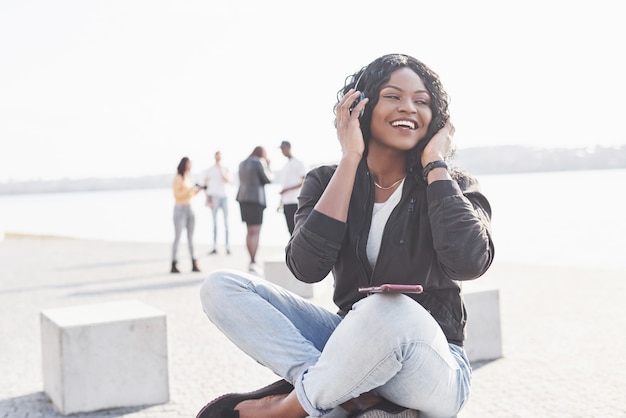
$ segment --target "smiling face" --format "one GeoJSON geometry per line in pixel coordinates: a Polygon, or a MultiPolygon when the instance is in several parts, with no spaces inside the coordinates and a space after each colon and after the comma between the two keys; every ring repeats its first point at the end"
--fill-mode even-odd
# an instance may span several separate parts
{"type": "Polygon", "coordinates": [[[415,147],[427,134],[429,125],[432,119],[432,111],[430,106],[431,98],[421,78],[411,68],[403,67],[392,73],[389,81],[382,86],[379,93],[379,99],[372,111],[370,146],[374,144],[406,151],[415,147]]]}

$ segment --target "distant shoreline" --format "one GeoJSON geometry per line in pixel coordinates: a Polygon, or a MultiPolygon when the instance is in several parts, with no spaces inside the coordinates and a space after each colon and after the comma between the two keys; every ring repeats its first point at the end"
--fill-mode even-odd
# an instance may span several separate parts
{"type": "MultiPolygon", "coordinates": [[[[486,174],[511,174],[565,171],[620,169],[626,168],[626,145],[611,147],[597,147],[581,149],[547,149],[518,146],[484,147],[463,149],[452,159],[452,164],[475,175],[486,174]]],[[[77,192],[115,190],[152,189],[170,187],[173,173],[136,177],[100,178],[11,181],[0,183],[0,195],[77,192]]]]}

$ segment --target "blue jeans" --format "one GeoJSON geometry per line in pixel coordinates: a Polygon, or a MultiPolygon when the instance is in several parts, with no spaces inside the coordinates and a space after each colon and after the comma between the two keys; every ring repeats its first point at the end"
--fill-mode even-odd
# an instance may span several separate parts
{"type": "Polygon", "coordinates": [[[221,209],[223,217],[224,224],[225,242],[227,249],[229,245],[228,211],[228,204],[226,195],[222,197],[216,196],[209,196],[212,202],[211,209],[213,224],[213,240],[214,248],[217,244],[217,234],[218,236],[217,218],[218,210],[221,209]]]}
{"type": "Polygon", "coordinates": [[[360,300],[344,318],[285,290],[259,277],[231,270],[219,270],[212,273],[205,281],[201,289],[201,299],[204,311],[212,322],[236,345],[255,360],[294,385],[298,400],[310,416],[321,416],[329,413],[337,406],[370,390],[397,404],[420,411],[421,417],[452,417],[459,411],[469,397],[471,374],[469,362],[462,347],[448,343],[438,324],[424,308],[409,297],[399,294],[376,294],[360,300]]]}

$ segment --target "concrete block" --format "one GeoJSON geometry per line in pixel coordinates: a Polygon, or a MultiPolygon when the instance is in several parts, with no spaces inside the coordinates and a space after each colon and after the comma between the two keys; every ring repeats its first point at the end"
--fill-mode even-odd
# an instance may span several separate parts
{"type": "Polygon", "coordinates": [[[61,414],[65,415],[80,412],[87,412],[112,408],[157,404],[169,402],[168,359],[167,350],[166,317],[164,313],[138,301],[131,300],[45,310],[40,313],[43,360],[44,391],[61,414]]]}
{"type": "Polygon", "coordinates": [[[265,262],[264,269],[264,275],[265,279],[286,289],[304,298],[310,298],[314,296],[313,284],[302,282],[295,278],[287,266],[284,260],[269,260],[265,262]]]}
{"type": "Polygon", "coordinates": [[[464,290],[463,294],[468,315],[468,321],[466,327],[466,331],[465,350],[469,358],[470,362],[493,360],[502,357],[502,339],[500,315],[499,289],[464,290]]]}

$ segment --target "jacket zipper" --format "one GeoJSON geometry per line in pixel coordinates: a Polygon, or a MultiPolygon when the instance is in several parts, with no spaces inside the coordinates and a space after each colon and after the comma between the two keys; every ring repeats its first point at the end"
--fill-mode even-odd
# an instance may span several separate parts
{"type": "Polygon", "coordinates": [[[411,198],[408,205],[408,210],[409,215],[407,216],[403,230],[403,234],[400,240],[400,244],[402,245],[406,244],[407,239],[406,236],[409,224],[410,220],[411,222],[412,215],[414,211],[415,202],[415,198],[411,196],[411,198]]]}
{"type": "MultiPolygon", "coordinates": [[[[358,236],[356,245],[355,247],[356,257],[359,261],[365,277],[368,277],[368,285],[371,286],[373,277],[373,269],[371,274],[368,275],[368,269],[369,265],[369,261],[363,259],[360,252],[363,235],[361,232],[358,236]]],[[[363,213],[367,213],[369,204],[372,199],[373,181],[371,177],[371,173],[367,170],[368,184],[368,198],[364,201],[363,206],[363,213]]],[[[371,226],[371,209],[370,211],[370,228],[371,226]]]]}

